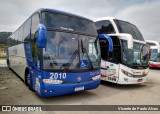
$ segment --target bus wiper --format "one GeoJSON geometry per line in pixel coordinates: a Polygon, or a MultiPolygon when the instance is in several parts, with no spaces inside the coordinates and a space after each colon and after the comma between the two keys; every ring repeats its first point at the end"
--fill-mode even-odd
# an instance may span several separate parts
{"type": "Polygon", "coordinates": [[[84,49],[82,38],[81,41],[81,49],[83,54],[86,53],[88,60],[90,64],[90,69],[93,70],[93,65],[87,51],[85,47],[84,49]]]}
{"type": "Polygon", "coordinates": [[[75,50],[70,59],[68,62],[68,63],[61,65],[64,67],[64,71],[68,70],[71,65],[76,57],[76,55],[77,55],[79,51],[77,50],[75,50]]]}

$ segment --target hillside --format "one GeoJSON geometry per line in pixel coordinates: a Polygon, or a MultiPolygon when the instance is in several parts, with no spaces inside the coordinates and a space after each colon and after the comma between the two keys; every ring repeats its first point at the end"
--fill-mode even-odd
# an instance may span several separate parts
{"type": "Polygon", "coordinates": [[[0,32],[0,44],[2,44],[6,45],[7,40],[8,36],[12,33],[10,32],[0,32]]]}

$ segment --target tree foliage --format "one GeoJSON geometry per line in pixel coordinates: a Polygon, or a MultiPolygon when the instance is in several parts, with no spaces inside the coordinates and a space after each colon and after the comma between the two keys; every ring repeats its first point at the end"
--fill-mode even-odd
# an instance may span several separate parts
{"type": "MultiPolygon", "coordinates": [[[[11,36],[11,32],[0,32],[0,44],[4,44],[5,46],[7,43],[7,39],[9,36],[10,34],[11,36]]],[[[1,46],[2,46],[3,45],[1,45],[1,46]]]]}

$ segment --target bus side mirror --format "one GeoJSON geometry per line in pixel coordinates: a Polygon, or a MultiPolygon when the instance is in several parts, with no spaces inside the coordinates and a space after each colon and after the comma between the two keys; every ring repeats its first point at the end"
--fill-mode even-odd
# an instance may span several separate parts
{"type": "Polygon", "coordinates": [[[113,45],[112,38],[109,36],[105,34],[98,34],[98,38],[101,39],[102,38],[107,40],[109,44],[109,47],[107,51],[112,52],[113,52],[113,45]]]}
{"type": "Polygon", "coordinates": [[[37,43],[36,41],[37,48],[46,48],[46,41],[47,43],[46,34],[46,29],[44,25],[43,24],[39,24],[38,27],[38,32],[37,43]]]}

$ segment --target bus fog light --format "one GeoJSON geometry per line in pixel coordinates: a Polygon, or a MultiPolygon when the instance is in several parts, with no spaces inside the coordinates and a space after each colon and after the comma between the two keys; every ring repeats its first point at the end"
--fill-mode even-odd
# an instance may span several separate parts
{"type": "Polygon", "coordinates": [[[60,84],[64,81],[60,80],[48,79],[47,79],[43,79],[43,82],[49,84],[60,84]]]}
{"type": "Polygon", "coordinates": [[[92,77],[92,80],[96,80],[100,79],[100,75],[99,75],[92,77]]]}

